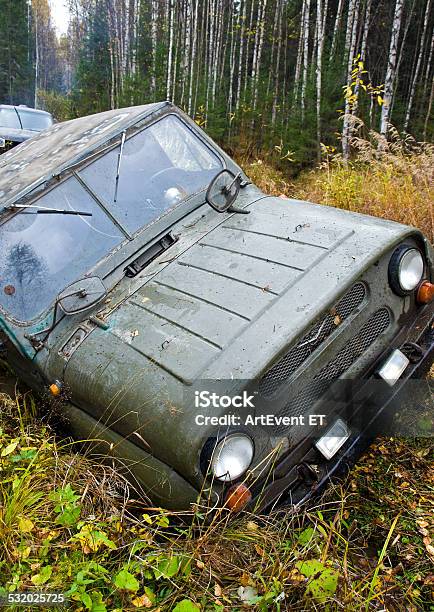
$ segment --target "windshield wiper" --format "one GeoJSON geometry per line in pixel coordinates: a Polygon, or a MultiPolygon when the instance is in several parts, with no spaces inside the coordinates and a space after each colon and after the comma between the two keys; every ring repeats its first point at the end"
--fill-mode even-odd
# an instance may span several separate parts
{"type": "Polygon", "coordinates": [[[35,210],[35,214],[62,214],[67,215],[88,216],[88,217],[93,215],[93,213],[81,211],[69,210],[60,209],[56,209],[34,205],[11,205],[4,208],[4,210],[14,210],[31,209],[35,210]]]}
{"type": "Polygon", "coordinates": [[[117,201],[118,191],[120,175],[121,164],[122,160],[124,147],[126,138],[126,131],[124,130],[122,134],[122,138],[120,147],[120,151],[118,156],[118,160],[116,177],[116,181],[114,198],[114,202],[116,205],[117,201]]]}

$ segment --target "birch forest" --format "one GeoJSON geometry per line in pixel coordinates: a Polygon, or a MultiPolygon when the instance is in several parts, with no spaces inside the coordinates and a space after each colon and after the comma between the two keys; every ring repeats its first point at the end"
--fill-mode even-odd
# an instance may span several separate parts
{"type": "Polygon", "coordinates": [[[292,160],[302,167],[319,158],[326,149],[341,147],[345,157],[350,156],[350,137],[356,117],[366,126],[387,135],[391,126],[425,141],[433,138],[434,56],[434,0],[68,0],[71,18],[67,35],[58,40],[53,30],[48,0],[0,0],[0,101],[47,107],[62,119],[119,107],[167,99],[180,106],[229,151],[267,151],[279,160],[292,160]]]}

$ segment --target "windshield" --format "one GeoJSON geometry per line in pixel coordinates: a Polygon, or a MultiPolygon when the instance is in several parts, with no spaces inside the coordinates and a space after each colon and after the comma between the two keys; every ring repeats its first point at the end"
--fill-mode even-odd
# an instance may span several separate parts
{"type": "Polygon", "coordinates": [[[19,118],[14,108],[0,108],[0,127],[4,127],[16,129],[21,129],[21,126],[19,118]]]}
{"type": "Polygon", "coordinates": [[[190,196],[206,188],[212,179],[222,168],[221,159],[175,116],[167,116],[126,141],[123,147],[119,146],[80,171],[80,177],[104,204],[118,223],[114,223],[92,195],[74,178],[69,179],[33,203],[35,209],[28,208],[0,226],[0,306],[20,322],[34,319],[50,306],[60,292],[69,284],[88,273],[98,262],[124,240],[126,235],[136,232],[190,196]],[[42,207],[60,210],[64,209],[92,213],[91,217],[56,214],[35,214],[42,207]],[[117,226],[125,228],[123,233],[117,226]]]}
{"type": "Polygon", "coordinates": [[[91,217],[56,215],[39,215],[29,209],[29,215],[22,211],[0,227],[0,305],[16,319],[22,321],[32,320],[46,309],[54,300],[61,290],[75,280],[83,276],[105,255],[125,239],[121,233],[76,179],[71,178],[38,200],[38,205],[54,208],[61,208],[93,213],[91,217]]]}
{"type": "Polygon", "coordinates": [[[41,131],[48,128],[52,126],[53,120],[50,114],[46,113],[33,112],[30,110],[25,110],[21,108],[17,108],[18,113],[22,124],[22,128],[26,130],[35,131],[41,131]]]}
{"type": "Polygon", "coordinates": [[[176,117],[169,115],[126,141],[124,147],[119,146],[80,172],[80,176],[105,203],[117,220],[132,234],[183,200],[207,187],[211,180],[223,167],[219,157],[176,117]],[[119,178],[117,189],[116,182],[120,152],[119,178]]]}

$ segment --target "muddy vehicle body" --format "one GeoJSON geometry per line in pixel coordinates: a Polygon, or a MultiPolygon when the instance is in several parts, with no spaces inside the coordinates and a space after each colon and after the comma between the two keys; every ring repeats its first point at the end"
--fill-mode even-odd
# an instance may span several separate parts
{"type": "Polygon", "coordinates": [[[202,495],[209,503],[266,509],[288,495],[297,504],[358,450],[358,445],[397,394],[431,366],[433,351],[433,249],[419,230],[399,224],[305,202],[267,196],[248,180],[240,168],[192,121],[169,102],[112,111],[60,124],[0,157],[0,329],[2,354],[33,389],[58,397],[70,431],[79,439],[98,439],[103,452],[119,456],[154,501],[167,508],[188,509],[202,495]],[[351,383],[351,401],[347,389],[324,406],[333,382],[351,383]]]}
{"type": "Polygon", "coordinates": [[[30,108],[22,105],[18,106],[0,104],[0,154],[5,152],[36,135],[40,132],[52,126],[54,122],[52,115],[44,111],[30,108]]]}

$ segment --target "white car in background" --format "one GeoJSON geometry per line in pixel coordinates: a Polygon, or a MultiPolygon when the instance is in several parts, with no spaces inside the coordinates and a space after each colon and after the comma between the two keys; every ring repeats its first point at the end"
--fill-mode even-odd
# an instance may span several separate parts
{"type": "Polygon", "coordinates": [[[17,106],[0,104],[0,154],[33,137],[42,131],[52,126],[54,122],[52,115],[45,111],[33,109],[23,105],[17,106]]]}

